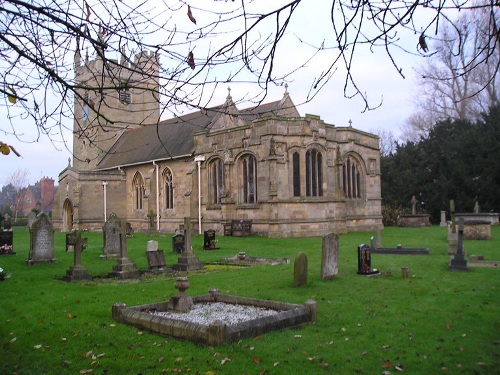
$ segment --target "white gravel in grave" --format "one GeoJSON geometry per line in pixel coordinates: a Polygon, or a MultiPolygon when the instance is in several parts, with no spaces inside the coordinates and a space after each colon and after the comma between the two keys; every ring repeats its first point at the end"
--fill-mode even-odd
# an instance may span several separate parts
{"type": "Polygon", "coordinates": [[[208,326],[218,320],[223,322],[228,325],[231,325],[259,318],[278,314],[278,311],[259,307],[223,303],[219,302],[214,302],[212,303],[202,303],[194,304],[191,310],[186,313],[182,313],[159,311],[151,312],[151,314],[169,318],[208,326]]]}

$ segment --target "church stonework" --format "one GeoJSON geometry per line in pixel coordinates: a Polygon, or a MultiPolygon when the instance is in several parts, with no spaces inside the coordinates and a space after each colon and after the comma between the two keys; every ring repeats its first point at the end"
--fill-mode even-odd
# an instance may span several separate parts
{"type": "Polygon", "coordinates": [[[252,220],[252,232],[272,237],[322,236],[334,232],[339,234],[354,231],[374,230],[382,227],[379,137],[350,127],[339,127],[325,123],[318,115],[299,115],[287,89],[281,100],[250,108],[238,109],[229,93],[223,105],[166,120],[159,121],[159,103],[155,96],[158,84],[150,73],[158,70],[158,60],[152,54],[140,53],[132,66],[124,61],[102,74],[95,73],[104,66],[98,59],[81,64],[79,57],[75,58],[76,80],[90,85],[92,77],[100,77],[108,87],[118,87],[110,93],[103,93],[98,97],[82,92],[82,98],[91,97],[93,101],[75,100],[73,160],[59,175],[59,188],[53,211],[53,226],[59,230],[85,229],[100,232],[108,214],[114,212],[136,231],[157,230],[164,233],[174,233],[188,216],[196,232],[215,228],[222,235],[224,225],[234,220],[252,220]],[[100,108],[105,118],[96,115],[88,105],[105,102],[100,108]],[[129,89],[123,82],[143,83],[147,90],[129,89]],[[141,71],[149,78],[141,80],[141,71]]]}

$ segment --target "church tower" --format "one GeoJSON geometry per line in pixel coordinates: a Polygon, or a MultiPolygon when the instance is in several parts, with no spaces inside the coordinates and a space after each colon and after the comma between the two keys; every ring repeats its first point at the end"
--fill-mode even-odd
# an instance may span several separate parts
{"type": "Polygon", "coordinates": [[[73,146],[73,167],[79,171],[90,171],[95,170],[97,164],[111,146],[125,130],[133,129],[138,127],[157,124],[159,120],[159,63],[157,55],[146,52],[142,52],[134,56],[133,61],[127,59],[122,50],[120,62],[104,58],[104,50],[98,51],[97,56],[94,60],[89,60],[88,53],[83,62],[78,48],[75,54],[74,66],[76,91],[74,103],[73,146]]]}

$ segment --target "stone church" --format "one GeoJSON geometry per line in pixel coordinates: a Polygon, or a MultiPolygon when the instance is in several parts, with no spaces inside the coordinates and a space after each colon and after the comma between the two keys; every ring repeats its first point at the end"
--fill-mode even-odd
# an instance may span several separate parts
{"type": "Polygon", "coordinates": [[[252,220],[252,233],[273,237],[321,236],[331,232],[344,233],[351,231],[372,230],[382,226],[379,141],[378,136],[349,127],[340,127],[325,123],[318,115],[300,116],[287,89],[280,100],[249,108],[237,108],[229,92],[224,103],[216,107],[160,121],[158,90],[159,62],[154,54],[144,52],[135,56],[133,62],[122,57],[121,62],[83,59],[77,51],[75,58],[75,83],[83,87],[96,86],[104,88],[96,91],[79,90],[74,105],[73,159],[59,175],[59,188],[53,210],[54,227],[62,231],[77,229],[100,231],[111,212],[126,220],[135,231],[154,230],[164,233],[172,233],[183,223],[184,217],[191,217],[193,226],[198,233],[212,228],[222,235],[224,224],[236,220],[252,220]]]}

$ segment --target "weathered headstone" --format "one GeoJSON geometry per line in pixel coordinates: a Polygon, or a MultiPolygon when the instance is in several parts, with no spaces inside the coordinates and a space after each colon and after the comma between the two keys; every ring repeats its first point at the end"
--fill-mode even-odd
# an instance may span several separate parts
{"type": "Polygon", "coordinates": [[[148,264],[150,270],[156,269],[161,270],[166,266],[165,256],[163,250],[158,250],[158,242],[153,240],[147,241],[147,249],[146,253],[148,264]]]}
{"type": "Polygon", "coordinates": [[[184,234],[179,231],[172,237],[172,251],[175,253],[180,254],[184,251],[185,247],[185,238],[184,234]]]}
{"type": "Polygon", "coordinates": [[[294,287],[299,287],[307,284],[308,272],[308,262],[307,255],[303,252],[299,252],[295,259],[294,264],[294,279],[293,283],[294,287]]]}
{"type": "Polygon", "coordinates": [[[446,215],[446,211],[441,211],[440,227],[441,226],[447,226],[446,215]]]}
{"type": "Polygon", "coordinates": [[[365,244],[361,244],[358,248],[358,274],[363,275],[367,275],[371,276],[381,274],[377,269],[371,269],[371,247],[365,244]]]}
{"type": "Polygon", "coordinates": [[[81,264],[81,253],[84,248],[85,239],[81,237],[81,230],[76,230],[72,232],[73,238],[72,237],[73,242],[74,264],[75,265],[65,272],[67,273],[63,278],[64,281],[72,282],[75,281],[88,281],[92,279],[91,275],[88,272],[81,264]]]}
{"type": "Polygon", "coordinates": [[[217,242],[215,234],[215,230],[211,229],[210,229],[204,232],[204,247],[203,245],[204,250],[210,250],[219,249],[215,246],[217,242]]]}
{"type": "Polygon", "coordinates": [[[458,238],[457,251],[454,257],[450,260],[449,267],[449,271],[469,271],[469,268],[467,266],[467,261],[465,258],[465,254],[463,248],[463,235],[464,225],[463,218],[460,218],[459,221],[458,238]]]}
{"type": "Polygon", "coordinates": [[[173,270],[188,271],[192,271],[201,269],[205,266],[199,261],[199,259],[194,253],[191,244],[191,217],[184,217],[184,224],[185,248],[181,255],[178,259],[177,263],[173,265],[173,270]]]}
{"type": "Polygon", "coordinates": [[[57,261],[54,255],[54,231],[52,223],[50,219],[46,213],[43,212],[38,214],[30,229],[30,244],[29,259],[26,261],[28,265],[33,265],[45,263],[54,263],[57,261]]]}
{"type": "Polygon", "coordinates": [[[122,220],[119,219],[115,213],[111,213],[108,218],[103,227],[103,253],[100,257],[105,259],[112,258],[116,258],[120,256],[121,249],[126,249],[127,244],[126,243],[126,223],[122,220]]]}
{"type": "Polygon", "coordinates": [[[339,236],[333,232],[322,238],[322,250],[321,273],[321,279],[326,280],[332,279],[338,275],[338,265],[339,243],[339,236]]]}
{"type": "Polygon", "coordinates": [[[457,250],[458,242],[458,236],[456,232],[455,209],[455,207],[454,200],[450,200],[450,207],[451,223],[449,224],[448,231],[448,245],[447,254],[450,255],[456,254],[457,250]]]}

